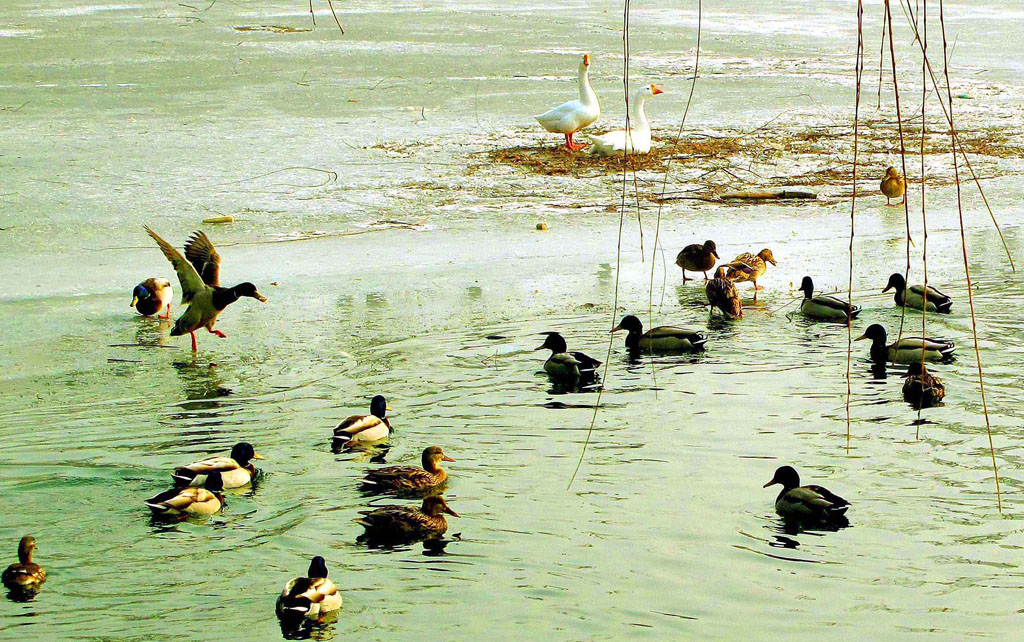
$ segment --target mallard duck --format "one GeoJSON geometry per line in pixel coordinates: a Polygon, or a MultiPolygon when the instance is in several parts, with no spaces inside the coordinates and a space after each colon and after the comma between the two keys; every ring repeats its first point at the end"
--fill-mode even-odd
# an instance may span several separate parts
{"type": "Polygon", "coordinates": [[[173,291],[169,280],[161,278],[149,278],[140,283],[133,289],[131,307],[135,308],[142,316],[152,316],[157,315],[163,319],[169,319],[173,295],[173,291]],[[166,312],[162,315],[158,315],[162,311],[166,312]]]}
{"type": "Polygon", "coordinates": [[[705,287],[706,295],[712,313],[717,306],[727,318],[734,319],[742,318],[742,305],[738,291],[734,284],[726,278],[726,267],[719,267],[715,274],[715,278],[707,282],[705,287]]]}
{"type": "Polygon", "coordinates": [[[177,486],[203,486],[209,473],[215,471],[220,472],[224,489],[229,489],[241,487],[250,483],[256,474],[256,469],[251,460],[262,460],[263,456],[256,452],[251,444],[243,441],[233,446],[229,457],[217,456],[176,468],[172,475],[173,480],[177,486]]]}
{"type": "Polygon", "coordinates": [[[905,301],[906,307],[921,310],[925,310],[925,301],[927,301],[927,311],[947,314],[951,312],[952,298],[931,286],[913,285],[908,288],[904,276],[898,273],[893,273],[889,278],[887,285],[882,292],[886,292],[891,289],[895,289],[894,300],[897,306],[902,307],[905,301]]]}
{"type": "Polygon", "coordinates": [[[768,263],[776,267],[777,263],[770,250],[765,248],[756,255],[749,253],[744,253],[737,256],[733,261],[726,265],[728,269],[726,278],[735,282],[752,282],[754,286],[754,300],[757,300],[757,291],[764,288],[757,285],[756,281],[764,274],[768,263]]]}
{"type": "Polygon", "coordinates": [[[147,226],[143,227],[156,242],[165,256],[175,268],[182,291],[182,304],[189,304],[184,314],[177,319],[169,335],[174,336],[191,335],[193,353],[197,350],[195,331],[204,327],[211,333],[221,338],[227,337],[224,333],[214,329],[219,314],[229,305],[244,296],[254,298],[262,302],[267,300],[252,283],[245,282],[230,288],[223,288],[219,284],[220,257],[210,239],[201,231],[194,232],[185,244],[185,257],[147,226]]]}
{"type": "Polygon", "coordinates": [[[776,500],[775,505],[776,512],[784,518],[808,521],[828,522],[842,519],[850,505],[848,501],[826,489],[816,485],[800,486],[800,479],[796,470],[790,466],[782,466],[777,469],[771,481],[764,484],[764,488],[780,483],[783,487],[776,500]]]}
{"type": "Polygon", "coordinates": [[[650,125],[645,112],[645,100],[665,92],[653,84],[638,89],[629,104],[629,130],[615,130],[599,135],[590,135],[593,146],[590,153],[606,157],[623,156],[627,154],[646,154],[650,152],[651,146],[651,132],[650,125]]]}
{"type": "Polygon", "coordinates": [[[602,363],[584,353],[576,351],[568,352],[565,339],[557,332],[548,332],[544,343],[535,350],[550,349],[551,354],[544,364],[544,370],[553,377],[578,379],[582,377],[593,376],[602,363]]]}
{"type": "Polygon", "coordinates": [[[223,484],[221,473],[217,471],[208,472],[203,487],[175,487],[146,500],[145,503],[155,515],[164,516],[176,516],[188,514],[203,515],[209,515],[219,512],[226,502],[222,494],[223,484]]]}
{"type": "Polygon", "coordinates": [[[454,462],[455,460],[447,456],[439,446],[432,446],[423,450],[421,458],[422,468],[411,466],[390,466],[367,471],[366,475],[360,481],[364,490],[379,492],[409,491],[426,490],[440,486],[447,481],[447,472],[440,466],[440,462],[454,462]]]}
{"type": "Polygon", "coordinates": [[[567,148],[573,151],[581,149],[584,145],[573,142],[573,135],[577,132],[595,122],[600,116],[600,109],[598,99],[589,82],[589,68],[591,61],[589,54],[585,54],[578,70],[578,80],[579,98],[562,104],[534,118],[549,132],[564,134],[567,148]]]}
{"type": "Polygon", "coordinates": [[[921,361],[923,352],[925,360],[943,360],[952,357],[955,350],[954,342],[950,340],[938,339],[928,339],[917,337],[904,337],[896,344],[886,345],[887,335],[885,328],[878,324],[871,324],[857,340],[871,339],[872,343],[870,350],[871,360],[877,363],[893,362],[898,363],[910,363],[916,361],[921,361]]]}
{"type": "Polygon", "coordinates": [[[421,539],[436,539],[447,531],[447,522],[443,514],[459,517],[458,513],[450,508],[443,497],[434,495],[424,499],[420,508],[392,505],[364,511],[360,511],[361,517],[354,520],[365,528],[365,537],[377,540],[390,541],[413,541],[421,539]]]}
{"type": "Polygon", "coordinates": [[[32,556],[36,546],[35,538],[30,535],[26,535],[19,540],[18,557],[19,561],[8,566],[2,574],[2,583],[11,593],[14,598],[20,600],[29,599],[38,593],[46,579],[46,572],[42,567],[32,561],[32,556]]]}
{"type": "Polygon", "coordinates": [[[661,326],[644,333],[642,323],[636,316],[628,315],[623,318],[620,323],[611,330],[612,333],[624,330],[628,332],[625,342],[627,348],[631,350],[684,350],[695,351],[703,349],[708,338],[704,333],[671,326],[661,326]]]}
{"type": "Polygon", "coordinates": [[[392,428],[385,414],[389,409],[385,397],[381,395],[376,395],[371,400],[369,415],[354,415],[346,418],[334,428],[333,443],[335,448],[346,447],[359,443],[366,443],[378,441],[385,439],[390,435],[392,428]]]}
{"type": "Polygon", "coordinates": [[[317,619],[322,615],[340,608],[342,604],[342,596],[333,582],[329,579],[326,563],[322,556],[314,556],[311,561],[306,577],[296,577],[287,582],[276,603],[276,612],[281,619],[304,618],[317,619]]]}
{"type": "Polygon", "coordinates": [[[909,364],[908,370],[904,376],[906,380],[903,387],[903,396],[906,401],[918,407],[929,407],[944,399],[945,387],[941,380],[930,373],[923,363],[916,361],[909,364]]]}
{"type": "Polygon", "coordinates": [[[685,247],[678,253],[675,263],[682,269],[684,283],[689,280],[684,273],[688,270],[695,272],[699,271],[704,273],[704,280],[708,282],[707,271],[714,268],[716,260],[720,258],[718,254],[715,242],[707,239],[703,245],[697,244],[692,244],[685,247]]]}
{"type": "Polygon", "coordinates": [[[848,302],[832,296],[826,295],[813,296],[814,286],[811,277],[805,276],[802,281],[800,289],[804,294],[804,298],[800,306],[800,311],[803,315],[815,319],[833,321],[845,321],[856,318],[861,311],[861,306],[851,306],[848,302]]]}
{"type": "Polygon", "coordinates": [[[885,176],[880,184],[880,190],[887,199],[887,206],[902,204],[902,198],[905,193],[905,180],[895,167],[891,166],[887,168],[885,176]],[[901,202],[894,204],[890,203],[892,198],[901,198],[901,202]]]}

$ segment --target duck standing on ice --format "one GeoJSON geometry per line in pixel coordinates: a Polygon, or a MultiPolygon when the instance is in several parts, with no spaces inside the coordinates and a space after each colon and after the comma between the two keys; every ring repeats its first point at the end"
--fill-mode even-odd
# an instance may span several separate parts
{"type": "Polygon", "coordinates": [[[562,104],[534,117],[548,132],[564,134],[567,148],[572,151],[580,150],[584,145],[573,141],[573,135],[577,132],[595,122],[600,117],[600,109],[598,99],[589,82],[589,74],[590,58],[589,54],[585,54],[579,67],[578,76],[579,98],[562,104]]]}

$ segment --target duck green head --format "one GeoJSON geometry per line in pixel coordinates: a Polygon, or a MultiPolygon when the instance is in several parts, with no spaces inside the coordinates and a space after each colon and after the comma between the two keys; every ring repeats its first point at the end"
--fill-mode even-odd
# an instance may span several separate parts
{"type": "Polygon", "coordinates": [[[132,301],[129,307],[135,307],[139,300],[144,300],[150,297],[150,293],[148,289],[141,284],[139,284],[133,289],[132,296],[132,301]]]}
{"type": "Polygon", "coordinates": [[[787,465],[777,468],[773,477],[770,481],[763,485],[763,489],[776,484],[780,484],[786,489],[796,488],[800,486],[800,481],[798,473],[793,467],[787,465]]]}
{"type": "Polygon", "coordinates": [[[223,490],[223,479],[220,471],[213,471],[207,475],[204,485],[205,489],[213,492],[219,492],[223,490]]]}
{"type": "Polygon", "coordinates": [[[895,289],[898,294],[906,288],[906,281],[902,274],[894,273],[890,276],[886,287],[881,291],[884,293],[891,289],[895,289]]]}
{"type": "Polygon", "coordinates": [[[617,332],[621,330],[625,330],[631,334],[642,333],[643,327],[642,323],[639,318],[633,315],[627,315],[621,320],[619,324],[612,329],[611,333],[617,332]]]}
{"type": "Polygon", "coordinates": [[[312,578],[328,578],[328,572],[325,560],[322,556],[314,556],[312,559],[307,572],[307,577],[312,578]]]}
{"type": "Polygon", "coordinates": [[[884,327],[879,324],[871,324],[861,336],[856,338],[855,341],[866,340],[864,339],[871,340],[873,344],[884,344],[887,337],[887,333],[884,327]]]}
{"type": "Polygon", "coordinates": [[[555,353],[563,353],[567,351],[567,345],[565,339],[557,332],[546,332],[547,337],[541,346],[535,349],[537,350],[548,349],[555,353]]]}
{"type": "Polygon", "coordinates": [[[385,418],[387,410],[389,410],[386,399],[383,395],[376,395],[371,399],[370,412],[373,416],[383,419],[385,418]]]}
{"type": "Polygon", "coordinates": [[[801,285],[799,289],[805,294],[805,298],[812,298],[813,294],[814,286],[811,277],[805,276],[802,280],[801,285]]]}
{"type": "Polygon", "coordinates": [[[255,459],[259,460],[264,459],[263,456],[256,452],[251,444],[247,442],[239,442],[232,447],[230,457],[242,466],[246,466],[250,461],[255,459]]]}

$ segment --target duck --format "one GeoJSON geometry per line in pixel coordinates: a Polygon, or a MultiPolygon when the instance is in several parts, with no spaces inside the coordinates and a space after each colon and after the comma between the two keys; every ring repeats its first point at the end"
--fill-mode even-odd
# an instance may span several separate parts
{"type": "Polygon", "coordinates": [[[861,306],[851,305],[847,302],[833,296],[825,295],[813,296],[814,286],[811,276],[804,276],[799,289],[805,294],[799,309],[803,315],[813,319],[832,321],[845,321],[856,318],[862,310],[861,306]]]}
{"type": "Polygon", "coordinates": [[[872,341],[870,349],[871,360],[877,363],[893,362],[898,363],[909,363],[922,360],[922,353],[925,360],[939,361],[951,358],[955,350],[954,341],[942,339],[928,339],[917,337],[904,337],[896,344],[886,345],[887,333],[884,327],[879,324],[871,324],[861,336],[856,338],[857,341],[868,339],[872,341]]]}
{"type": "Polygon", "coordinates": [[[953,302],[952,298],[931,286],[913,285],[908,288],[903,274],[893,273],[889,278],[887,285],[882,292],[886,292],[891,289],[895,289],[894,298],[896,306],[900,307],[904,306],[920,310],[924,310],[927,301],[927,311],[946,314],[950,313],[953,302]]]}
{"type": "Polygon", "coordinates": [[[645,112],[645,101],[665,92],[652,83],[636,90],[629,106],[629,130],[615,130],[599,135],[591,135],[590,139],[593,144],[591,154],[608,157],[616,156],[620,157],[629,154],[646,154],[650,152],[651,146],[651,132],[650,125],[645,112]]]}
{"type": "Polygon", "coordinates": [[[328,571],[325,560],[322,556],[314,556],[311,561],[306,576],[293,578],[286,583],[283,590],[276,603],[276,614],[283,619],[304,618],[317,619],[324,614],[340,609],[343,599],[339,590],[328,577],[328,571]]]}
{"type": "Polygon", "coordinates": [[[766,272],[767,262],[776,267],[777,263],[770,249],[765,248],[757,254],[745,253],[740,254],[730,263],[726,266],[728,270],[726,279],[736,282],[752,282],[754,286],[754,300],[757,301],[757,291],[764,288],[755,282],[766,272]]]}
{"type": "Polygon", "coordinates": [[[535,350],[549,349],[551,354],[544,364],[544,369],[551,377],[577,379],[594,375],[603,363],[579,351],[569,352],[564,338],[557,332],[548,332],[544,343],[535,350]]]}
{"type": "Polygon", "coordinates": [[[636,316],[627,315],[610,331],[614,333],[624,329],[628,333],[624,343],[629,350],[677,350],[700,351],[708,339],[707,335],[701,332],[670,326],[661,326],[644,333],[642,323],[636,316]]]}
{"type": "Polygon", "coordinates": [[[172,474],[175,485],[179,487],[191,486],[200,487],[204,485],[209,473],[215,471],[220,473],[224,489],[230,489],[242,487],[251,483],[257,472],[251,460],[263,460],[263,456],[256,452],[251,444],[246,442],[240,442],[234,445],[229,457],[215,456],[183,466],[177,467],[172,474]]]}
{"type": "Polygon", "coordinates": [[[391,425],[385,414],[390,409],[384,396],[376,395],[371,399],[370,408],[370,414],[349,416],[334,428],[333,441],[333,446],[337,448],[380,441],[389,437],[392,430],[391,425]]]}
{"type": "Polygon", "coordinates": [[[777,483],[783,486],[775,502],[775,510],[781,517],[805,521],[830,522],[841,521],[850,505],[848,501],[823,487],[815,485],[801,486],[799,475],[793,467],[787,465],[778,468],[771,481],[763,485],[764,489],[777,483]]]}
{"type": "Polygon", "coordinates": [[[902,204],[906,186],[905,180],[897,169],[890,165],[887,169],[884,177],[880,184],[880,190],[887,199],[886,206],[902,204]],[[900,202],[894,204],[890,202],[892,198],[901,198],[900,202]]]}
{"type": "Polygon", "coordinates": [[[185,257],[147,226],[143,228],[156,242],[164,255],[175,269],[182,291],[182,304],[188,304],[185,313],[177,319],[170,333],[171,336],[191,335],[193,353],[197,351],[195,331],[204,327],[211,333],[221,338],[227,337],[224,333],[214,328],[218,317],[225,308],[242,297],[249,297],[265,303],[266,299],[251,282],[244,282],[230,288],[221,287],[219,283],[220,258],[213,244],[203,231],[195,231],[185,244],[185,257]]]}
{"type": "Polygon", "coordinates": [[[738,291],[733,282],[726,278],[726,269],[723,265],[716,270],[715,278],[707,282],[705,287],[706,295],[712,314],[716,306],[728,319],[738,319],[743,317],[742,306],[738,291]]]}
{"type": "Polygon", "coordinates": [[[39,592],[46,579],[46,571],[32,560],[33,553],[37,548],[34,536],[26,535],[20,539],[18,550],[18,562],[10,564],[4,571],[2,575],[2,583],[11,592],[11,597],[17,600],[23,600],[32,598],[39,592]]]}
{"type": "Polygon", "coordinates": [[[714,268],[716,260],[720,259],[715,242],[707,239],[704,244],[692,244],[685,247],[678,253],[675,263],[682,269],[684,283],[689,280],[686,275],[687,270],[704,273],[704,280],[708,282],[707,271],[714,268]]]}
{"type": "Polygon", "coordinates": [[[904,400],[916,406],[923,408],[932,406],[944,399],[945,387],[941,380],[930,373],[922,362],[916,361],[909,364],[908,369],[904,375],[906,379],[902,388],[904,400]]]}
{"type": "Polygon", "coordinates": [[[162,278],[150,278],[141,282],[133,288],[131,307],[135,308],[140,315],[147,316],[157,316],[162,319],[169,319],[173,297],[173,291],[169,280],[162,278]],[[159,315],[162,310],[165,314],[159,315]]]}
{"type": "Polygon", "coordinates": [[[575,100],[568,101],[548,111],[534,117],[547,132],[564,134],[566,147],[571,151],[582,149],[584,145],[573,141],[573,135],[598,120],[600,116],[600,108],[597,96],[589,83],[589,67],[591,63],[591,56],[585,53],[578,69],[578,79],[579,97],[575,100]]]}
{"type": "Polygon", "coordinates": [[[424,499],[420,507],[390,505],[371,510],[360,511],[361,517],[353,520],[365,528],[364,537],[379,540],[396,542],[413,541],[424,539],[437,539],[447,531],[448,526],[444,514],[460,517],[447,503],[444,497],[439,495],[432,495],[424,499]]]}
{"type": "Polygon", "coordinates": [[[211,515],[220,511],[226,503],[222,494],[223,484],[221,473],[217,471],[212,471],[207,474],[203,487],[175,487],[144,501],[146,505],[157,516],[206,515],[211,515]]]}
{"type": "Polygon", "coordinates": [[[445,454],[440,446],[431,446],[424,449],[421,456],[422,469],[412,466],[390,466],[367,471],[366,475],[360,480],[363,490],[378,492],[415,491],[428,490],[445,484],[447,480],[447,472],[440,466],[440,462],[454,462],[455,460],[445,454]]]}

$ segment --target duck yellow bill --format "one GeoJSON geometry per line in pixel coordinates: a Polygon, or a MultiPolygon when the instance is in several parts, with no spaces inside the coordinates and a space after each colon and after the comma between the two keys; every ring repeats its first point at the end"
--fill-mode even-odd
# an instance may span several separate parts
{"type": "Polygon", "coordinates": [[[268,299],[260,293],[257,291],[255,294],[255,298],[261,302],[265,303],[268,299]]]}
{"type": "Polygon", "coordinates": [[[131,301],[130,307],[135,307],[138,301],[138,297],[137,296],[133,296],[132,303],[131,301]]]}
{"type": "Polygon", "coordinates": [[[252,457],[252,459],[259,460],[264,460],[265,458],[260,453],[256,452],[252,457]]]}
{"type": "Polygon", "coordinates": [[[446,455],[445,455],[443,456],[442,457],[442,461],[451,462],[455,462],[456,460],[446,455]]]}

